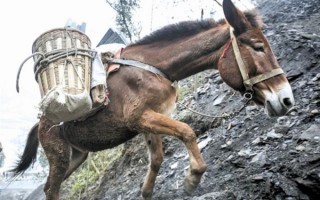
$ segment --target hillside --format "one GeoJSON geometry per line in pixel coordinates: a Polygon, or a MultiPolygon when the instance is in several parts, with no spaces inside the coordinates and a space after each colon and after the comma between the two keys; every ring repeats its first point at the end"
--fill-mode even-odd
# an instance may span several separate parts
{"type": "MultiPolygon", "coordinates": [[[[276,199],[297,200],[295,199],[316,200],[320,195],[320,25],[319,0],[259,0],[259,8],[263,17],[266,27],[264,31],[271,44],[274,51],[292,86],[296,103],[295,109],[286,116],[277,119],[268,117],[263,113],[263,109],[252,104],[247,106],[233,117],[225,119],[202,116],[187,109],[180,104],[187,105],[193,109],[213,116],[238,111],[244,103],[241,96],[226,85],[215,71],[207,71],[198,75],[198,88],[194,91],[190,89],[195,84],[192,77],[180,82],[180,92],[184,96],[179,101],[174,117],[191,125],[198,135],[198,142],[208,167],[200,185],[192,196],[188,196],[183,189],[183,181],[188,165],[188,159],[186,150],[181,142],[175,138],[163,137],[165,157],[158,176],[154,190],[154,200],[196,200],[213,199],[217,200],[236,199],[276,199]]],[[[114,199],[129,200],[140,198],[140,188],[147,170],[148,162],[147,150],[142,137],[138,136],[124,145],[120,158],[113,162],[94,185],[90,186],[78,199],[116,200],[114,199]]],[[[28,199],[35,199],[33,195],[28,199]]]]}

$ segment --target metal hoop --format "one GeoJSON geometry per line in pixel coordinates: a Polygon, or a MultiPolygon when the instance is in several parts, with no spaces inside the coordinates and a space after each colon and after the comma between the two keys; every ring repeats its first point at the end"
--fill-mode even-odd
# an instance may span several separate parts
{"type": "Polygon", "coordinates": [[[251,100],[253,96],[253,91],[246,91],[243,96],[246,100],[251,100]]]}

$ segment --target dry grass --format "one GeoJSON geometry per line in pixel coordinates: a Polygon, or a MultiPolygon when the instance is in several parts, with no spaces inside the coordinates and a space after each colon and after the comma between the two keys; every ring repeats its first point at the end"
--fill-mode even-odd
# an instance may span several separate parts
{"type": "Polygon", "coordinates": [[[90,153],[87,159],[68,179],[63,183],[61,188],[64,199],[69,200],[76,200],[80,199],[83,194],[87,193],[91,190],[93,186],[98,184],[101,178],[108,167],[117,159],[122,156],[123,149],[123,145],[107,150],[94,153],[90,153]]]}

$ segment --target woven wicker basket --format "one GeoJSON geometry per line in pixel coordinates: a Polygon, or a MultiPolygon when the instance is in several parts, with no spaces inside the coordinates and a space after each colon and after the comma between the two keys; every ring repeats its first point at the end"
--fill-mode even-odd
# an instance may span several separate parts
{"type": "MultiPolygon", "coordinates": [[[[64,92],[75,95],[86,91],[90,91],[91,60],[90,54],[91,42],[87,35],[75,29],[57,28],[48,31],[40,35],[34,42],[32,48],[32,53],[38,52],[44,55],[51,55],[57,52],[66,51],[68,56],[63,56],[51,62],[44,63],[36,74],[36,78],[39,84],[41,97],[45,96],[50,90],[59,85],[63,87],[64,92]],[[67,51],[77,49],[75,54],[70,53],[67,51]],[[67,58],[69,62],[65,62],[67,58]]],[[[34,56],[35,61],[41,58],[40,56],[34,56]]],[[[37,67],[35,66],[35,72],[37,67]]]]}

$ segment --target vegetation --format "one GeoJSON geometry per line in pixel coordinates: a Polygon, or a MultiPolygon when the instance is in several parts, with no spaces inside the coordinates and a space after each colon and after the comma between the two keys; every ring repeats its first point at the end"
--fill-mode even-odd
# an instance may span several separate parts
{"type": "Polygon", "coordinates": [[[73,200],[80,199],[81,195],[89,192],[89,187],[93,187],[100,182],[100,179],[111,164],[122,155],[123,145],[118,146],[118,147],[111,149],[94,153],[90,153],[86,161],[63,183],[62,192],[67,196],[63,199],[69,200],[73,200]]]}
{"type": "Polygon", "coordinates": [[[141,27],[138,28],[136,24],[134,22],[133,17],[135,9],[140,7],[139,6],[140,0],[106,0],[106,2],[109,6],[115,10],[117,14],[116,17],[116,23],[120,31],[126,35],[129,39],[131,43],[135,37],[139,37],[141,31],[141,27]]]}

